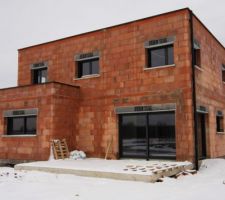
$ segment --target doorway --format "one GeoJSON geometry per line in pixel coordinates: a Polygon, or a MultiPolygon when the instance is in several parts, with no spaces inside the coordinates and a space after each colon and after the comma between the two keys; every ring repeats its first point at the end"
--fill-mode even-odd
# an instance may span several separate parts
{"type": "Polygon", "coordinates": [[[119,143],[120,150],[119,150],[121,158],[145,158],[147,159],[152,158],[156,158],[175,159],[176,157],[175,127],[175,111],[169,111],[167,112],[157,112],[145,113],[123,114],[119,115],[119,127],[120,145],[119,143]]]}
{"type": "Polygon", "coordinates": [[[206,115],[203,113],[198,113],[197,119],[198,121],[198,129],[197,133],[198,139],[198,151],[199,159],[202,160],[200,159],[205,159],[207,155],[206,144],[206,115]]]}

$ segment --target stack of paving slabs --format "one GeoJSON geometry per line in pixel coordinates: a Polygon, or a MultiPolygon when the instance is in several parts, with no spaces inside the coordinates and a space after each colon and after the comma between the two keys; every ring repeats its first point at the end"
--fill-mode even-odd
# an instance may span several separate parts
{"type": "Polygon", "coordinates": [[[67,144],[65,139],[61,139],[63,140],[52,140],[52,145],[54,157],[56,159],[62,159],[69,158],[69,152],[67,144]]]}

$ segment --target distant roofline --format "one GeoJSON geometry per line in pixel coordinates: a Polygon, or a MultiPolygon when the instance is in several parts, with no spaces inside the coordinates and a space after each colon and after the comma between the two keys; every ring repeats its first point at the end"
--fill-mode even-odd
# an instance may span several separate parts
{"type": "Polygon", "coordinates": [[[191,11],[193,15],[197,20],[207,31],[216,41],[225,51],[225,47],[217,38],[207,27],[195,14],[191,11]]]}
{"type": "Polygon", "coordinates": [[[35,47],[52,43],[75,37],[80,36],[87,34],[93,33],[105,30],[106,29],[117,27],[129,24],[136,22],[142,21],[148,19],[154,18],[157,17],[174,13],[186,10],[192,12],[193,15],[201,24],[210,34],[218,43],[225,51],[225,47],[224,46],[214,35],[204,24],[192,11],[189,7],[187,7],[185,8],[179,9],[163,13],[147,17],[131,21],[130,21],[123,23],[110,26],[103,28],[98,29],[91,31],[89,31],[74,35],[58,39],[49,41],[48,42],[44,42],[39,44],[33,45],[18,49],[18,51],[24,50],[27,49],[34,47],[35,47]]]}

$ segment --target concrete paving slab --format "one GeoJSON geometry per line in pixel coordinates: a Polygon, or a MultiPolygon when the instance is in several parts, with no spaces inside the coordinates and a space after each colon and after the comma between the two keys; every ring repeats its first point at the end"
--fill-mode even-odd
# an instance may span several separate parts
{"type": "Polygon", "coordinates": [[[19,164],[15,165],[15,170],[31,170],[47,172],[63,174],[71,174],[81,176],[92,177],[107,178],[121,180],[133,181],[154,182],[160,178],[166,176],[172,176],[182,171],[193,168],[192,163],[188,162],[159,161],[132,160],[107,160],[99,159],[90,158],[82,160],[70,160],[72,159],[59,160],[43,161],[28,163],[19,164]]]}

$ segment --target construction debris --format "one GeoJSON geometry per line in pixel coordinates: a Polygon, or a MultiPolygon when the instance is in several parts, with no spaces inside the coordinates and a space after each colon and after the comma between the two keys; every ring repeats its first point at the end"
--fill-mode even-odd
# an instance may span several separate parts
{"type": "Polygon", "coordinates": [[[69,152],[67,144],[65,139],[60,140],[56,139],[58,140],[52,140],[52,145],[54,157],[56,159],[62,159],[69,158],[69,152]]]}
{"type": "Polygon", "coordinates": [[[196,174],[198,172],[195,170],[186,170],[184,171],[179,172],[181,173],[176,174],[173,176],[171,177],[173,178],[177,178],[181,176],[192,175],[196,174]]]}
{"type": "Polygon", "coordinates": [[[86,157],[86,155],[83,151],[75,150],[71,152],[70,153],[70,158],[74,160],[83,159],[87,158],[86,157]]]}

